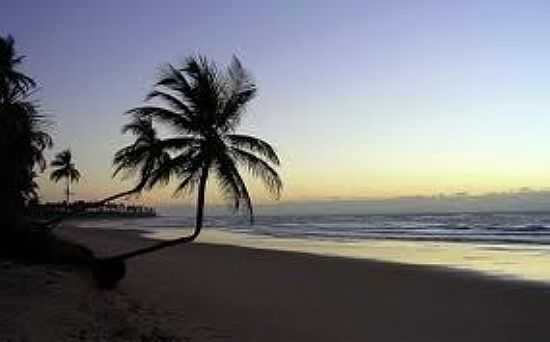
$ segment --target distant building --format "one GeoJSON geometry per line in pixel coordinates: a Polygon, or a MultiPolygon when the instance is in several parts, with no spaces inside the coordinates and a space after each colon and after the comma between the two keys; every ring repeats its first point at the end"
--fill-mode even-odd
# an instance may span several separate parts
{"type": "MultiPolygon", "coordinates": [[[[127,205],[120,203],[109,203],[101,206],[91,206],[87,208],[81,213],[76,216],[79,217],[152,217],[157,216],[155,209],[151,207],[136,205],[127,205]]],[[[28,209],[31,216],[38,217],[47,217],[65,214],[79,208],[88,206],[90,203],[83,201],[78,201],[68,204],[65,202],[50,202],[42,204],[31,204],[28,209]]]]}

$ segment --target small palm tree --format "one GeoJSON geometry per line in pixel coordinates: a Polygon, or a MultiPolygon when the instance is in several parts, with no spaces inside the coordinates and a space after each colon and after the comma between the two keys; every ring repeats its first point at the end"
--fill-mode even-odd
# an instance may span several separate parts
{"type": "Polygon", "coordinates": [[[62,151],[56,155],[54,160],[51,162],[51,166],[56,168],[50,175],[51,180],[57,183],[62,179],[66,179],[66,187],[65,191],[66,195],[66,204],[68,205],[70,202],[70,189],[71,183],[79,181],[81,176],[80,172],[76,169],[75,165],[72,160],[72,155],[69,149],[62,151]]]}
{"type": "Polygon", "coordinates": [[[126,172],[126,176],[138,174],[137,189],[151,189],[156,186],[169,183],[173,179],[177,179],[176,195],[197,192],[195,229],[191,235],[109,258],[97,269],[95,274],[101,286],[113,286],[123,276],[124,270],[122,260],[170,246],[194,241],[200,233],[203,223],[206,187],[208,178],[215,178],[222,193],[236,211],[243,207],[253,221],[253,208],[250,193],[239,171],[239,167],[245,167],[252,175],[260,178],[274,197],[279,198],[282,188],[282,182],[275,168],[280,164],[279,158],[271,145],[256,137],[235,133],[248,103],[253,99],[256,93],[256,86],[237,58],[233,59],[226,72],[220,71],[217,66],[203,57],[190,57],[180,69],[169,65],[163,70],[154,90],[145,98],[164,104],[139,107],[127,111],[132,117],[131,123],[124,127],[124,131],[133,133],[136,137],[135,142],[117,152],[114,159],[115,173],[126,172]],[[159,138],[154,128],[154,123],[162,126],[170,133],[167,137],[159,138]]]}

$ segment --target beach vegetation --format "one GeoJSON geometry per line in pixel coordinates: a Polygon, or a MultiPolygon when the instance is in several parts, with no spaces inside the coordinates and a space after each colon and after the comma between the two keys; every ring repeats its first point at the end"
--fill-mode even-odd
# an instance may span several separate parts
{"type": "Polygon", "coordinates": [[[34,80],[19,69],[25,57],[18,54],[15,48],[15,42],[12,36],[0,37],[0,150],[3,166],[0,170],[0,182],[2,182],[2,191],[0,191],[0,204],[5,214],[3,219],[9,229],[18,228],[23,225],[25,208],[30,202],[38,200],[36,179],[38,173],[43,172],[46,167],[46,162],[44,158],[44,151],[52,146],[52,139],[48,132],[49,120],[42,114],[38,105],[32,98],[37,86],[34,80]]]}

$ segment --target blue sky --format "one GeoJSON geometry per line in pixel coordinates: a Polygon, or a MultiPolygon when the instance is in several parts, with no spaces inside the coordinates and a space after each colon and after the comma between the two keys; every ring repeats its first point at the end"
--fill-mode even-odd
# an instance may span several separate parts
{"type": "MultiPolygon", "coordinates": [[[[131,139],[120,134],[124,111],[140,104],[164,62],[178,63],[186,56],[199,52],[223,64],[235,53],[258,80],[259,95],[245,120],[243,130],[263,137],[277,147],[283,161],[282,173],[286,184],[283,200],[313,200],[325,198],[388,197],[467,191],[471,193],[498,192],[526,186],[537,189],[550,187],[550,156],[548,152],[550,57],[550,4],[544,1],[203,1],[191,3],[183,1],[4,1],[0,6],[0,33],[14,35],[20,52],[28,56],[25,70],[40,82],[39,101],[57,123],[53,131],[56,145],[51,154],[70,146],[85,177],[75,189],[77,198],[95,198],[129,185],[110,179],[112,154],[131,139]]],[[[41,185],[45,199],[61,199],[62,189],[43,178],[41,185]]],[[[155,192],[146,200],[155,204],[174,204],[168,189],[155,192]]],[[[257,200],[264,201],[265,193],[253,183],[257,200]]]]}

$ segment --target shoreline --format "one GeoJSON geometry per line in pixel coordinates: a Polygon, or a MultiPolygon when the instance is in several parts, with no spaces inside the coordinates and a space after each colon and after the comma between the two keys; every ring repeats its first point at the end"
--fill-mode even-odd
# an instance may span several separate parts
{"type": "MultiPolygon", "coordinates": [[[[400,264],[374,260],[353,259],[291,252],[202,243],[195,243],[185,246],[175,247],[128,261],[128,276],[121,282],[118,290],[167,312],[183,315],[185,322],[176,328],[195,333],[230,341],[358,341],[449,341],[546,341],[548,334],[544,317],[550,304],[550,287],[543,284],[519,280],[505,280],[483,275],[431,266],[400,264]]],[[[135,233],[122,230],[97,230],[63,227],[60,234],[86,244],[100,255],[107,255],[142,246],[153,242],[135,233]]]]}
{"type": "MultiPolygon", "coordinates": [[[[231,247],[261,251],[270,251],[300,255],[305,256],[341,260],[345,262],[353,260],[359,262],[377,263],[391,265],[400,267],[424,269],[431,271],[458,274],[463,274],[468,277],[478,277],[481,279],[489,279],[501,282],[505,282],[518,283],[524,285],[550,289],[550,280],[535,280],[507,274],[493,274],[478,270],[467,268],[460,268],[447,265],[437,264],[420,264],[364,257],[346,255],[330,254],[326,254],[317,252],[288,249],[283,249],[226,243],[221,242],[203,241],[199,238],[195,243],[215,248],[231,247]]],[[[364,239],[360,242],[406,243],[425,242],[434,244],[457,245],[472,247],[478,247],[464,242],[456,242],[421,240],[423,241],[401,239],[364,239]]],[[[137,229],[120,229],[114,231],[121,232],[127,232],[136,238],[141,240],[143,244],[151,244],[157,242],[167,240],[159,238],[147,237],[152,234],[149,230],[137,229]]],[[[105,234],[109,234],[114,230],[107,228],[89,228],[82,228],[105,234]]],[[[261,236],[250,234],[244,234],[256,238],[261,236]]],[[[307,241],[324,241],[313,239],[303,239],[307,241]]],[[[110,254],[100,255],[99,256],[107,258],[110,254]]],[[[224,230],[214,229],[215,230],[225,232],[224,230]]],[[[325,240],[329,242],[335,242],[331,240],[325,240]]],[[[271,236],[265,236],[269,238],[274,238],[271,236]]],[[[208,231],[201,234],[208,234],[208,231]]]]}
{"type": "MultiPolygon", "coordinates": [[[[235,246],[263,250],[270,250],[309,254],[317,256],[339,257],[349,259],[385,262],[415,266],[431,266],[461,272],[469,272],[503,280],[522,281],[550,285],[550,269],[539,265],[550,264],[550,246],[529,244],[484,242],[482,243],[430,240],[390,239],[361,239],[341,240],[310,238],[283,237],[237,232],[226,229],[206,227],[195,243],[225,246],[235,246]]],[[[160,241],[180,237],[192,230],[175,228],[150,230],[136,228],[128,229],[118,229],[116,230],[130,231],[147,240],[160,241]]],[[[94,230],[105,229],[109,232],[110,228],[99,228],[87,227],[94,230]]]]}
{"type": "MultiPolygon", "coordinates": [[[[339,260],[346,262],[350,261],[371,263],[411,269],[415,270],[451,274],[449,275],[478,279],[482,281],[493,281],[501,283],[507,283],[511,286],[526,286],[548,291],[550,294],[550,280],[540,280],[528,279],[517,276],[506,274],[493,274],[478,270],[466,268],[460,268],[446,265],[436,264],[421,264],[354,256],[330,254],[323,254],[316,252],[259,247],[218,242],[200,241],[200,237],[194,244],[198,244],[214,248],[240,248],[255,251],[271,251],[279,253],[287,253],[305,257],[317,257],[323,259],[332,259],[337,262],[339,260]]],[[[147,237],[150,231],[139,229],[121,229],[116,231],[128,232],[133,235],[136,239],[140,239],[144,245],[162,241],[163,239],[147,237]]],[[[425,242],[437,244],[441,243],[455,245],[453,244],[469,246],[468,243],[462,242],[417,241],[393,239],[383,240],[385,239],[364,239],[366,242],[371,241],[375,241],[412,243],[417,242],[425,242]]],[[[103,233],[108,234],[114,230],[107,228],[83,228],[103,233]]],[[[110,255],[106,254],[101,256],[107,257],[110,255]]]]}

